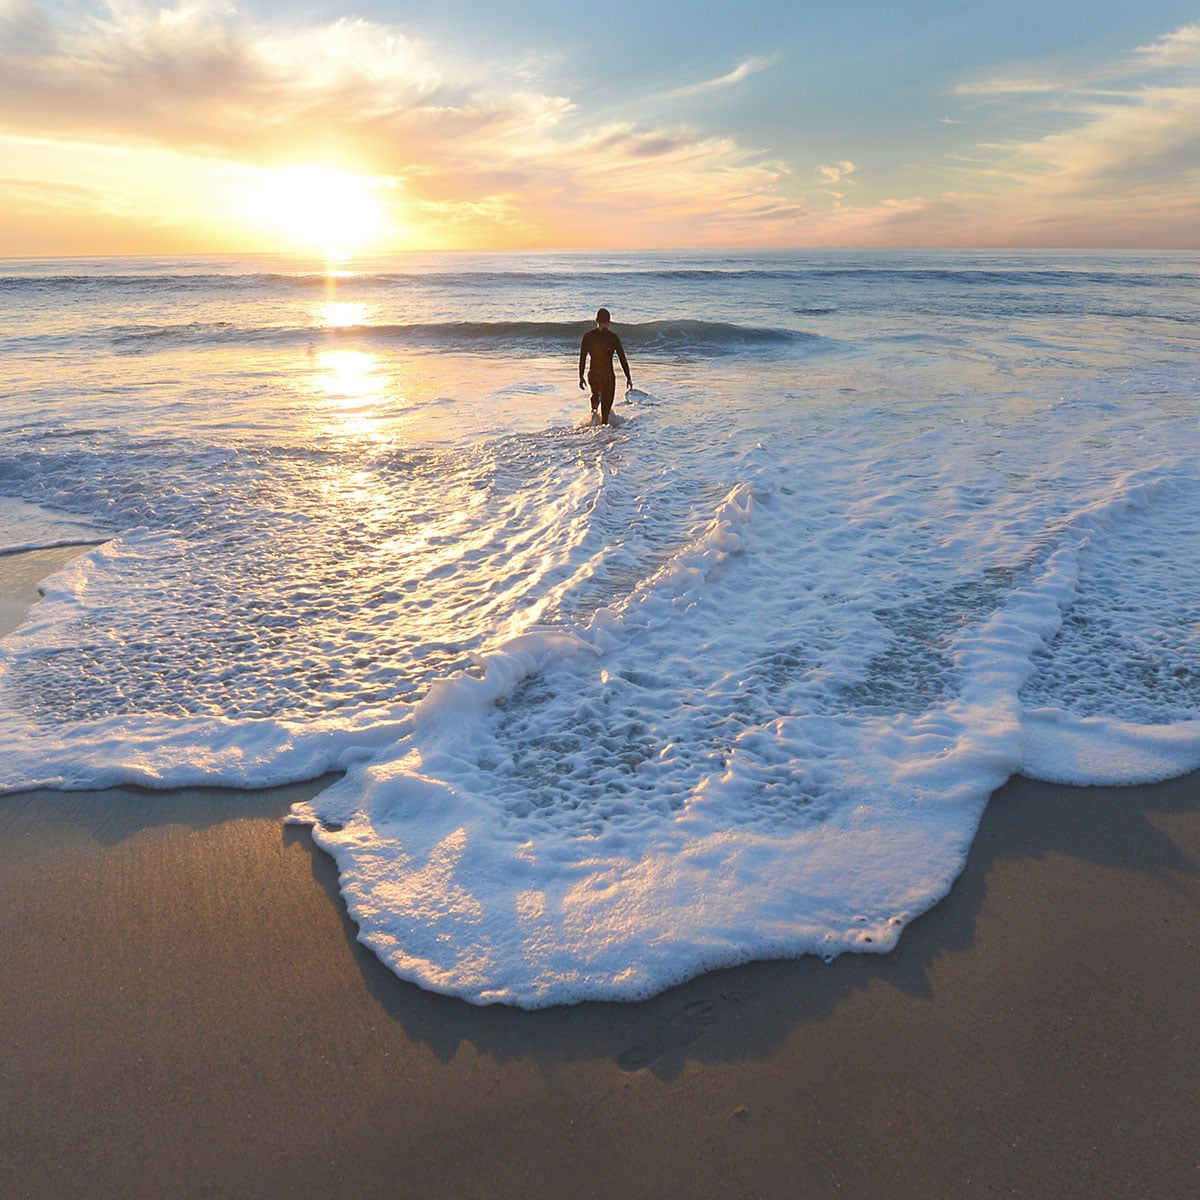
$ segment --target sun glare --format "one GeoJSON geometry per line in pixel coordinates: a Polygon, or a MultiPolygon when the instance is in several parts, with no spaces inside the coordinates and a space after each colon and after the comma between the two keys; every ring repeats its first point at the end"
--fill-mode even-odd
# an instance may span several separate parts
{"type": "Polygon", "coordinates": [[[318,356],[319,375],[317,380],[323,393],[329,399],[348,406],[380,401],[384,396],[385,380],[380,372],[375,356],[365,352],[349,350],[322,351],[318,356]]]}
{"type": "Polygon", "coordinates": [[[320,253],[334,262],[358,252],[379,248],[398,233],[381,192],[392,185],[388,182],[326,168],[294,167],[264,172],[246,194],[245,215],[256,224],[270,231],[282,248],[320,253]]]}
{"type": "Polygon", "coordinates": [[[367,324],[369,315],[366,305],[356,302],[329,300],[320,305],[316,314],[323,325],[330,328],[339,328],[343,329],[367,324]]]}

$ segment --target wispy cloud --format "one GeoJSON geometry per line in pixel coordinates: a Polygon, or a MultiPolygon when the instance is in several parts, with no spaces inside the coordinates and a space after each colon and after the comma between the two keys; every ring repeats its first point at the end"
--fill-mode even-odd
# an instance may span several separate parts
{"type": "Polygon", "coordinates": [[[856,170],[855,164],[847,159],[835,164],[823,164],[817,168],[818,175],[827,183],[834,184],[844,181],[856,170]]]}
{"type": "Polygon", "coordinates": [[[954,86],[954,94],[962,96],[997,97],[1013,95],[1032,95],[1062,93],[1071,89],[1073,82],[1062,76],[1037,77],[1033,76],[1003,75],[989,78],[961,82],[954,86]]]}
{"type": "Polygon", "coordinates": [[[1168,34],[1151,45],[1139,48],[1132,59],[1102,64],[1086,79],[1059,95],[1055,106],[1056,128],[1036,136],[996,141],[983,148],[990,171],[1013,185],[1038,189],[1048,205],[1071,198],[1108,204],[1118,197],[1149,196],[1169,197],[1185,188],[1195,196],[1200,175],[1200,26],[1188,26],[1168,34]]]}
{"type": "Polygon", "coordinates": [[[1200,60],[1200,22],[1182,27],[1167,34],[1146,46],[1138,47],[1136,51],[1136,58],[1145,65],[1154,67],[1187,66],[1195,66],[1200,60]]]}
{"type": "Polygon", "coordinates": [[[742,82],[749,77],[770,67],[777,61],[778,55],[767,57],[752,57],[745,60],[732,70],[721,76],[678,88],[661,94],[662,98],[674,99],[692,96],[733,86],[742,82]]]}

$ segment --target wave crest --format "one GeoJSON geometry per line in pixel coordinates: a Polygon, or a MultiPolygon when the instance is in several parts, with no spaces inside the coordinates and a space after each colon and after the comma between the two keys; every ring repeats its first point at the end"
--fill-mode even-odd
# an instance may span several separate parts
{"type": "MultiPolygon", "coordinates": [[[[118,326],[107,331],[112,344],[120,351],[135,353],[178,347],[249,342],[286,346],[309,345],[316,342],[399,345],[425,349],[470,352],[497,351],[558,354],[575,349],[590,324],[577,322],[531,321],[401,323],[375,325],[242,327],[225,321],[159,326],[118,326]]],[[[794,330],[687,319],[668,319],[616,327],[629,352],[675,356],[712,356],[814,345],[825,340],[814,334],[794,330]]]]}

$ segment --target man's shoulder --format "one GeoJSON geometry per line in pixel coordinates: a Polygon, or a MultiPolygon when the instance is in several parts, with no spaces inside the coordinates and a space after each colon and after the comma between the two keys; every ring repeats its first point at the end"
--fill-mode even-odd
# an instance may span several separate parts
{"type": "Polygon", "coordinates": [[[584,333],[582,339],[582,345],[596,344],[609,347],[620,345],[620,338],[610,327],[593,327],[584,333]]]}

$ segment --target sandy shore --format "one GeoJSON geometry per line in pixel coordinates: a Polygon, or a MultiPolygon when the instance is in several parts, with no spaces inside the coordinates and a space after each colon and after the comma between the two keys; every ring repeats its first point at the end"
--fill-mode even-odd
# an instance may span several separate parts
{"type": "Polygon", "coordinates": [[[321,784],[251,793],[228,791],[29,793],[0,800],[0,1198],[489,1197],[863,1197],[1187,1198],[1200,1194],[1200,775],[1153,787],[1081,790],[1014,781],[992,799],[968,865],[950,897],[909,929],[892,955],[758,964],[705,977],[640,1005],[588,1005],[537,1013],[473,1008],[399,982],[359,945],[337,897],[335,872],[304,831],[280,825],[290,802],[321,784]]]}

